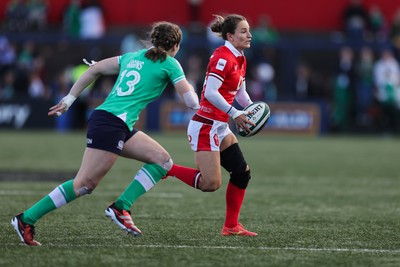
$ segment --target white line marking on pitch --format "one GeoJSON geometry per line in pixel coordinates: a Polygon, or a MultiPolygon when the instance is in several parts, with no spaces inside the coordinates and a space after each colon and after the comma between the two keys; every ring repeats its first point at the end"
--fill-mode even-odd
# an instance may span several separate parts
{"type": "MultiPolygon", "coordinates": [[[[347,248],[314,248],[292,247],[247,247],[239,246],[241,247],[227,246],[203,246],[181,245],[123,245],[118,245],[114,244],[110,245],[84,244],[59,244],[49,243],[42,246],[55,247],[119,247],[142,248],[162,248],[185,249],[211,249],[234,250],[262,250],[271,251],[275,250],[298,251],[321,252],[345,252],[366,253],[399,254],[400,250],[379,249],[347,248]]],[[[7,244],[10,245],[16,245],[14,244],[7,244]]]]}
{"type": "Polygon", "coordinates": [[[216,249],[247,249],[270,250],[283,250],[306,251],[316,251],[339,252],[350,252],[373,253],[400,253],[400,250],[393,250],[373,249],[362,249],[340,248],[308,248],[286,247],[281,247],[283,248],[277,247],[243,247],[221,246],[184,246],[186,245],[178,246],[172,246],[166,245],[168,246],[158,245],[138,245],[135,247],[164,248],[193,248],[216,249]]]}

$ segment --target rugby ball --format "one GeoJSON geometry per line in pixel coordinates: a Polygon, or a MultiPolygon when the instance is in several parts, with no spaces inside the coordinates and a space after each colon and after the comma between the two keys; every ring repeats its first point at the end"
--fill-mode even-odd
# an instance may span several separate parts
{"type": "Polygon", "coordinates": [[[249,130],[250,128],[250,133],[246,133],[243,129],[239,128],[238,133],[240,136],[247,137],[253,136],[263,129],[264,126],[268,121],[270,117],[270,109],[268,105],[264,102],[260,101],[256,101],[251,104],[244,109],[244,111],[252,111],[250,114],[246,115],[247,119],[255,124],[255,126],[250,125],[248,124],[249,130]]]}

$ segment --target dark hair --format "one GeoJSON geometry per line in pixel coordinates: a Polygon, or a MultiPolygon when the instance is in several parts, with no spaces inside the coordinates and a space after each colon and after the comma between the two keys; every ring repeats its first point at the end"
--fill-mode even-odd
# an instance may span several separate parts
{"type": "Polygon", "coordinates": [[[227,33],[229,33],[234,34],[234,33],[239,22],[243,21],[247,21],[245,17],[241,15],[233,14],[223,17],[219,15],[214,15],[216,18],[214,22],[212,23],[210,27],[212,31],[216,33],[225,40],[227,40],[227,33]]]}
{"type": "Polygon", "coordinates": [[[180,44],[182,37],[182,32],[179,26],[173,23],[162,21],[164,22],[158,22],[153,25],[152,30],[150,34],[150,42],[153,47],[148,50],[145,55],[147,58],[155,62],[160,58],[162,62],[167,58],[167,51],[171,49],[175,44],[180,44]]]}

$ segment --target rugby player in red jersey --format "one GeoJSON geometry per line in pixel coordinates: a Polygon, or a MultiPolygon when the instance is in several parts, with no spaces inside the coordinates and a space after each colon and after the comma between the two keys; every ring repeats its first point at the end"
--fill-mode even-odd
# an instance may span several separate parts
{"type": "MultiPolygon", "coordinates": [[[[229,128],[228,121],[230,117],[235,121],[236,125],[248,132],[247,124],[254,124],[246,119],[245,112],[236,109],[233,105],[235,99],[243,108],[252,103],[246,89],[245,77],[246,73],[246,59],[243,52],[246,48],[250,48],[251,38],[250,28],[246,18],[240,15],[232,14],[225,17],[216,15],[216,19],[211,25],[211,30],[216,33],[224,40],[225,44],[217,48],[212,55],[209,61],[200,103],[200,108],[191,120],[188,126],[188,139],[192,149],[195,153],[195,160],[201,174],[192,181],[185,181],[190,185],[203,191],[216,191],[221,185],[221,165],[229,172],[230,178],[226,193],[226,216],[224,225],[222,229],[222,235],[256,236],[257,233],[246,230],[239,221],[239,216],[245,193],[250,177],[250,169],[244,158],[236,137],[229,128]]],[[[169,171],[169,175],[176,175],[182,171],[174,167],[169,171]]]]}

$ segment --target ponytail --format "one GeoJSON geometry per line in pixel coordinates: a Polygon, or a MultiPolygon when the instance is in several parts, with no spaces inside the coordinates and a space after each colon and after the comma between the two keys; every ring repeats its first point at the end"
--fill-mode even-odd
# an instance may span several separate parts
{"type": "Polygon", "coordinates": [[[154,24],[151,34],[150,33],[152,47],[146,52],[145,56],[154,62],[158,60],[164,61],[168,57],[167,51],[171,49],[176,45],[180,44],[182,37],[182,32],[178,25],[168,22],[159,22],[154,24]]]}

